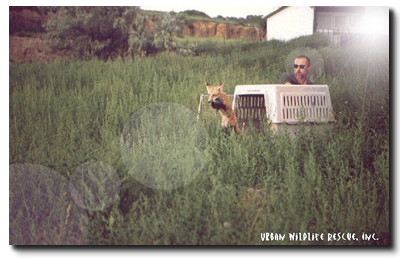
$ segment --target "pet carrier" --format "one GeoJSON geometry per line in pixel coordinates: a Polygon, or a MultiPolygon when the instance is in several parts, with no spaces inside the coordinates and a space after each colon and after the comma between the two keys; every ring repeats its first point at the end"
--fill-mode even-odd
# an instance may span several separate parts
{"type": "Polygon", "coordinates": [[[328,85],[238,85],[235,89],[233,103],[233,108],[236,114],[240,128],[244,129],[252,125],[259,130],[261,122],[269,122],[274,129],[279,129],[282,125],[293,126],[301,123],[316,124],[326,124],[334,121],[328,85]]]}

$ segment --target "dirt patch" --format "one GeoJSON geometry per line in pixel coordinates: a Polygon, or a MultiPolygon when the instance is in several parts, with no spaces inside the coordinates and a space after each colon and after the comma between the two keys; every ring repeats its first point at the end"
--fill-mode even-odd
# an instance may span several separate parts
{"type": "Polygon", "coordinates": [[[24,34],[44,33],[45,31],[43,24],[48,20],[48,16],[41,13],[33,7],[29,8],[19,7],[21,8],[12,7],[9,11],[9,34],[13,36],[28,36],[24,34]]]}
{"type": "Polygon", "coordinates": [[[243,38],[256,39],[260,39],[259,31],[257,28],[250,26],[237,25],[218,23],[214,22],[198,21],[193,21],[190,26],[185,26],[184,31],[184,35],[190,36],[201,37],[221,37],[227,39],[239,39],[243,38]]]}
{"type": "Polygon", "coordinates": [[[37,62],[41,62],[48,63],[57,60],[67,58],[60,53],[53,53],[48,40],[37,38],[27,37],[9,36],[9,62],[22,63],[29,62],[27,63],[37,62]]]}
{"type": "MultiPolygon", "coordinates": [[[[235,25],[231,24],[220,23],[207,21],[202,21],[199,20],[195,21],[191,21],[189,25],[185,25],[183,29],[183,34],[184,36],[204,38],[211,37],[221,37],[227,39],[239,39],[243,38],[254,39],[258,40],[263,35],[260,35],[260,29],[252,26],[235,25]]],[[[146,26],[146,30],[150,33],[154,33],[154,21],[150,20],[146,26]]]]}

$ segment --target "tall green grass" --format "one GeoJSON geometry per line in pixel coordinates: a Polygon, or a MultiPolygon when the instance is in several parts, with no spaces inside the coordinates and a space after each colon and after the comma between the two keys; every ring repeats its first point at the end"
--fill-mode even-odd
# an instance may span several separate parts
{"type": "MultiPolygon", "coordinates": [[[[196,57],[181,56],[173,53],[129,61],[99,62],[57,62],[49,64],[10,64],[9,164],[26,163],[36,164],[53,169],[69,180],[77,167],[89,161],[102,161],[116,170],[122,182],[121,191],[116,203],[102,211],[88,211],[89,222],[85,244],[235,245],[254,244],[337,244],[350,245],[389,244],[389,67],[387,50],[348,46],[340,48],[332,46],[316,46],[324,61],[324,74],[315,82],[329,85],[336,123],[322,131],[301,130],[293,139],[287,134],[275,134],[266,126],[259,132],[250,131],[238,136],[232,135],[225,137],[219,128],[219,118],[208,106],[202,107],[206,114],[200,123],[207,133],[207,157],[201,171],[192,182],[176,189],[162,190],[149,188],[132,177],[121,155],[121,137],[127,123],[134,114],[149,105],[160,103],[176,103],[196,113],[200,94],[206,93],[204,82],[217,83],[225,81],[225,92],[232,93],[236,84],[275,84],[285,69],[286,54],[299,47],[310,47],[308,40],[285,43],[274,42],[257,43],[224,50],[224,55],[206,54],[196,57]],[[359,241],[289,241],[288,237],[283,241],[261,242],[260,234],[265,232],[286,234],[295,232],[308,233],[356,233],[359,241]],[[363,233],[375,233],[379,240],[365,241],[360,238],[363,233]]],[[[18,196],[10,195],[10,221],[17,222],[26,216],[11,210],[15,203],[22,202],[18,196]]],[[[193,145],[180,145],[178,154],[193,153],[193,145]]],[[[17,244],[21,235],[10,232],[17,244]]],[[[33,231],[31,235],[39,235],[28,240],[40,240],[40,234],[33,231]]],[[[146,152],[151,152],[151,146],[145,146],[146,152]]],[[[31,229],[38,224],[32,219],[31,229]]],[[[164,126],[174,128],[169,122],[164,126]]]]}

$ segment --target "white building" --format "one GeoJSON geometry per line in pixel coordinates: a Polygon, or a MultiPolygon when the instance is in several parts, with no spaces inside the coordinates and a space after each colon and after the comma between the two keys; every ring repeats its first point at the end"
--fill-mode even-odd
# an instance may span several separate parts
{"type": "Polygon", "coordinates": [[[274,39],[279,40],[286,41],[302,36],[309,35],[313,35],[314,8],[308,6],[304,7],[287,7],[285,6],[278,9],[270,14],[266,16],[267,22],[267,40],[271,40],[274,39]]]}
{"type": "MultiPolygon", "coordinates": [[[[278,40],[287,41],[298,37],[311,35],[315,33],[323,33],[337,37],[338,35],[360,33],[363,27],[362,24],[366,19],[365,15],[367,7],[333,6],[283,6],[266,16],[267,22],[267,40],[277,39],[278,40]]],[[[388,8],[386,9],[387,17],[388,22],[388,8]]]]}

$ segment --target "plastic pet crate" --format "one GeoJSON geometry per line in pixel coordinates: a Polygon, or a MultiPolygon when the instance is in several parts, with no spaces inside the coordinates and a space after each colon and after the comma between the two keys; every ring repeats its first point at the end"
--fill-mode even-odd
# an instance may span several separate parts
{"type": "Polygon", "coordinates": [[[290,126],[302,123],[317,124],[324,124],[334,122],[334,121],[328,85],[238,85],[235,89],[233,103],[233,107],[237,116],[240,128],[245,128],[252,124],[255,128],[259,129],[261,121],[268,121],[276,128],[283,124],[290,126]]]}

